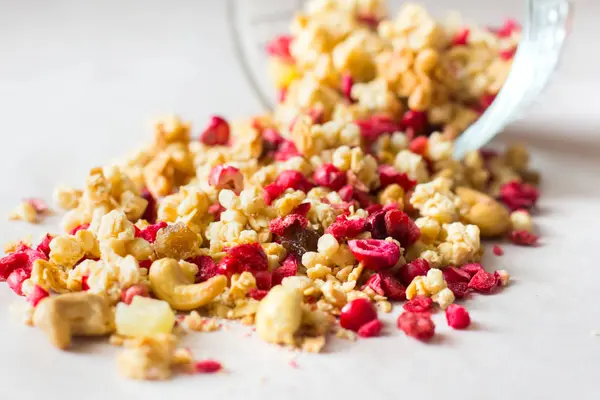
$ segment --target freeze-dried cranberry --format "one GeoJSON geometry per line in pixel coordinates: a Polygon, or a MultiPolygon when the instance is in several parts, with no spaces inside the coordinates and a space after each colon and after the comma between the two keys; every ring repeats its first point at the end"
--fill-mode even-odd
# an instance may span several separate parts
{"type": "Polygon", "coordinates": [[[425,129],[426,129],[428,124],[428,120],[426,112],[410,110],[404,113],[401,123],[401,127],[405,130],[411,130],[417,134],[424,133],[425,129]]]}
{"type": "Polygon", "coordinates": [[[341,87],[342,93],[347,101],[351,103],[353,101],[351,95],[352,87],[354,83],[353,80],[352,76],[349,74],[343,74],[341,78],[341,87]]]}
{"type": "Polygon", "coordinates": [[[359,328],[357,332],[360,337],[366,338],[379,336],[380,333],[383,327],[383,325],[381,321],[377,319],[368,322],[363,325],[359,328]]]}
{"type": "Polygon", "coordinates": [[[370,215],[378,211],[380,211],[383,209],[383,205],[378,203],[375,203],[366,208],[365,211],[366,211],[368,215],[370,215]]]}
{"type": "Polygon", "coordinates": [[[43,299],[49,296],[49,293],[44,289],[38,285],[35,285],[32,291],[26,296],[26,300],[34,307],[36,307],[39,302],[43,299]]]}
{"type": "Polygon", "coordinates": [[[275,184],[283,188],[284,191],[290,188],[296,190],[300,190],[304,192],[308,192],[314,185],[308,181],[304,175],[298,171],[292,170],[287,170],[280,173],[275,182],[275,184]]]}
{"type": "Polygon", "coordinates": [[[235,246],[229,249],[226,256],[219,262],[218,267],[219,273],[230,276],[235,273],[241,273],[247,271],[252,272],[268,270],[268,264],[267,257],[259,243],[252,243],[250,244],[243,244],[235,246]]]}
{"type": "Polygon", "coordinates": [[[195,279],[196,282],[203,282],[219,274],[219,270],[215,261],[210,256],[200,255],[192,258],[187,259],[186,261],[194,264],[198,267],[198,272],[195,279]]]}
{"type": "Polygon", "coordinates": [[[397,240],[401,244],[404,249],[416,242],[420,236],[420,230],[413,220],[405,213],[399,210],[390,210],[385,213],[385,223],[387,235],[397,240]]]}
{"type": "Polygon", "coordinates": [[[386,116],[372,116],[371,118],[364,120],[358,120],[354,122],[359,128],[362,136],[367,142],[371,143],[384,134],[389,134],[401,130],[401,125],[386,116]]]}
{"type": "Polygon", "coordinates": [[[297,272],[298,268],[298,261],[295,255],[291,254],[284,259],[282,263],[278,268],[273,271],[272,276],[272,286],[277,285],[281,283],[284,278],[291,276],[295,276],[297,272]]]}
{"type": "Polygon", "coordinates": [[[398,172],[393,166],[387,165],[380,165],[378,168],[378,172],[380,180],[380,187],[384,188],[391,184],[398,184],[406,191],[412,190],[416,185],[416,181],[409,178],[407,174],[398,172]]]}
{"type": "Polygon", "coordinates": [[[284,140],[280,145],[276,152],[275,152],[273,157],[275,161],[285,161],[293,157],[300,156],[300,152],[297,150],[296,146],[292,141],[288,140],[284,140]]]}
{"type": "Polygon", "coordinates": [[[215,373],[223,369],[222,365],[218,361],[212,360],[201,360],[203,361],[198,361],[194,363],[194,369],[196,373],[215,373]]]}
{"type": "Polygon", "coordinates": [[[471,323],[470,316],[467,310],[463,307],[456,304],[452,304],[448,306],[445,312],[447,322],[449,326],[455,329],[464,329],[468,327],[471,323]]]}
{"type": "Polygon", "coordinates": [[[516,181],[512,181],[503,185],[500,190],[500,200],[512,211],[520,209],[530,209],[535,205],[539,197],[539,190],[534,186],[529,184],[516,181]]]}
{"type": "Polygon", "coordinates": [[[147,221],[152,224],[156,222],[157,212],[157,204],[156,199],[148,189],[144,188],[141,192],[140,196],[145,199],[148,203],[146,208],[141,218],[147,221]]]}
{"type": "Polygon", "coordinates": [[[539,236],[525,230],[518,230],[510,232],[509,238],[513,243],[522,246],[536,246],[538,243],[539,236]]]}
{"type": "Polygon", "coordinates": [[[145,240],[151,243],[154,243],[156,239],[158,231],[168,226],[167,222],[162,221],[155,224],[148,226],[142,230],[138,232],[136,230],[136,236],[145,240]]]}
{"type": "Polygon", "coordinates": [[[270,223],[269,228],[271,232],[279,236],[285,235],[288,229],[305,229],[308,225],[308,220],[304,217],[300,215],[296,214],[290,214],[284,217],[280,217],[273,219],[270,223]]]}
{"type": "Polygon", "coordinates": [[[425,276],[429,270],[430,266],[428,261],[424,259],[418,258],[409,263],[402,266],[399,271],[400,281],[405,285],[409,285],[416,276],[425,276]]]}
{"type": "Polygon", "coordinates": [[[452,39],[452,45],[455,46],[463,46],[467,44],[468,38],[470,33],[470,29],[468,28],[462,28],[456,33],[452,39]]]}
{"type": "Polygon", "coordinates": [[[289,62],[293,62],[293,58],[290,51],[290,46],[294,38],[290,35],[281,35],[274,38],[274,39],[267,43],[266,48],[267,53],[271,56],[280,58],[285,61],[289,62]]]}
{"type": "Polygon", "coordinates": [[[468,287],[482,293],[488,293],[492,291],[496,287],[497,283],[496,278],[493,274],[482,270],[476,273],[471,279],[468,284],[468,287]]]}
{"type": "Polygon", "coordinates": [[[491,30],[499,37],[502,38],[507,38],[511,36],[513,32],[517,32],[521,30],[520,24],[514,19],[509,18],[505,20],[504,24],[499,28],[491,30]]]}
{"type": "Polygon", "coordinates": [[[0,259],[0,281],[6,281],[10,274],[17,269],[21,269],[25,268],[27,264],[28,258],[27,254],[21,252],[19,253],[11,253],[0,259]]]}
{"type": "Polygon", "coordinates": [[[385,217],[386,211],[382,209],[371,214],[366,218],[365,225],[365,229],[371,233],[372,238],[377,239],[385,239],[387,236],[387,230],[385,221],[385,217]]]}
{"type": "Polygon", "coordinates": [[[49,234],[46,234],[43,239],[38,245],[36,248],[36,250],[41,252],[45,254],[48,258],[50,252],[50,248],[49,245],[53,238],[53,236],[49,234]]]}
{"type": "Polygon", "coordinates": [[[80,230],[86,230],[88,229],[90,225],[89,223],[85,223],[85,224],[80,225],[72,229],[69,233],[70,235],[74,235],[80,230]]]}
{"type": "Polygon", "coordinates": [[[373,203],[369,197],[368,193],[364,192],[353,186],[348,184],[344,186],[338,190],[338,195],[339,193],[341,199],[345,202],[350,202],[355,199],[360,204],[361,208],[366,208],[373,203]]]}
{"type": "Polygon", "coordinates": [[[359,218],[348,219],[347,215],[341,213],[336,219],[325,231],[325,233],[332,234],[339,242],[348,238],[352,238],[357,236],[364,231],[365,227],[365,219],[359,218]]]}
{"type": "Polygon", "coordinates": [[[279,197],[285,190],[284,188],[280,186],[275,183],[270,183],[272,184],[267,185],[263,188],[264,190],[263,197],[264,195],[264,200],[267,205],[271,205],[273,201],[279,197]]]}
{"type": "Polygon", "coordinates": [[[397,325],[406,335],[422,341],[428,341],[435,335],[435,326],[429,314],[425,313],[404,312],[397,318],[397,325]]]}
{"type": "Polygon", "coordinates": [[[121,292],[121,301],[126,304],[130,304],[135,296],[149,297],[148,286],[140,284],[136,284],[129,287],[125,289],[121,292]]]}
{"type": "Polygon", "coordinates": [[[464,282],[447,282],[447,287],[452,291],[454,295],[457,299],[461,299],[465,297],[469,292],[470,290],[468,287],[468,283],[464,282]]]}
{"type": "Polygon", "coordinates": [[[307,202],[308,203],[302,203],[292,210],[292,214],[298,215],[302,217],[306,217],[306,216],[310,210],[311,206],[311,203],[307,202]]]}
{"type": "Polygon", "coordinates": [[[345,173],[337,168],[332,164],[328,163],[321,166],[316,169],[313,175],[313,179],[317,185],[326,187],[332,190],[336,191],[343,187],[347,182],[347,178],[345,173]]]}
{"type": "Polygon", "coordinates": [[[230,132],[230,127],[228,122],[223,118],[219,116],[212,116],[207,127],[200,135],[200,141],[206,145],[210,146],[221,145],[225,145],[229,142],[230,132]]]}
{"type": "Polygon", "coordinates": [[[372,275],[365,284],[365,286],[369,287],[378,294],[386,297],[391,300],[398,301],[406,300],[406,289],[402,283],[390,274],[385,272],[380,272],[372,275]]]}
{"type": "Polygon", "coordinates": [[[493,254],[497,256],[502,256],[504,253],[503,249],[498,245],[494,245],[493,248],[493,254]]]}
{"type": "Polygon", "coordinates": [[[340,325],[344,328],[357,332],[362,326],[369,322],[377,319],[377,312],[375,307],[369,299],[359,298],[348,303],[342,308],[340,316],[340,325]]]}
{"type": "Polygon", "coordinates": [[[219,165],[212,168],[209,174],[209,184],[218,190],[225,189],[230,189],[239,195],[239,194],[243,188],[243,176],[239,169],[232,166],[219,165]]]}
{"type": "Polygon", "coordinates": [[[261,290],[265,290],[267,291],[271,289],[272,285],[272,273],[269,271],[255,271],[257,272],[253,272],[253,274],[255,278],[257,289],[261,290]]]}
{"type": "Polygon", "coordinates": [[[424,156],[427,151],[428,145],[428,138],[424,136],[419,136],[414,139],[410,142],[409,149],[412,152],[424,156]]]}
{"type": "Polygon", "coordinates": [[[422,295],[418,295],[403,305],[405,311],[418,313],[423,312],[427,312],[431,309],[433,302],[431,298],[422,295]]]}
{"type": "Polygon", "coordinates": [[[215,204],[211,205],[208,209],[208,213],[213,215],[215,221],[219,221],[220,220],[221,214],[226,209],[223,207],[218,203],[215,204]]]}
{"type": "Polygon", "coordinates": [[[501,60],[507,61],[513,59],[516,53],[517,49],[515,46],[514,48],[503,50],[499,52],[499,56],[501,60]]]}
{"type": "Polygon", "coordinates": [[[460,267],[460,270],[469,274],[470,277],[472,277],[476,274],[481,271],[485,271],[483,267],[480,263],[470,263],[468,264],[464,264],[464,265],[460,267]]]}
{"type": "Polygon", "coordinates": [[[6,280],[7,284],[17,295],[21,296],[23,295],[22,290],[22,283],[30,277],[30,273],[23,268],[18,268],[11,272],[6,280]]]}
{"type": "Polygon", "coordinates": [[[247,296],[251,298],[259,301],[261,300],[268,294],[268,290],[252,289],[249,292],[248,290],[247,296]]]}
{"type": "Polygon", "coordinates": [[[398,247],[395,243],[383,240],[373,239],[363,239],[361,240],[352,240],[348,241],[349,249],[357,260],[363,263],[366,268],[376,270],[381,270],[391,268],[398,262],[400,255],[400,251],[398,247]]]}
{"type": "Polygon", "coordinates": [[[463,282],[467,283],[471,280],[471,276],[468,272],[456,267],[449,266],[443,269],[442,271],[444,278],[447,283],[454,282],[463,282]]]}

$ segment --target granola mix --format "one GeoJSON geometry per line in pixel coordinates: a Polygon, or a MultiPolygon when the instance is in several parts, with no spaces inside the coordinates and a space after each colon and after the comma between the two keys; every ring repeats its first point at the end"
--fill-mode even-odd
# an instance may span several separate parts
{"type": "MultiPolygon", "coordinates": [[[[381,1],[314,0],[292,20],[291,35],[278,37],[268,45],[272,75],[281,96],[275,111],[236,123],[215,115],[200,133],[175,115],[156,124],[153,141],[120,163],[91,169],[82,189],[57,188],[55,202],[65,210],[61,234],[49,233],[35,246],[26,241],[9,245],[0,261],[0,279],[31,304],[33,325],[42,329],[56,347],[67,350],[73,336],[104,336],[125,348],[118,359],[119,372],[132,379],[168,379],[176,367],[187,373],[220,371],[222,366],[214,360],[195,361],[190,351],[177,347],[178,336],[185,332],[207,332],[220,329],[219,319],[237,320],[255,326],[259,337],[267,342],[319,353],[332,335],[353,339],[379,336],[384,326],[377,313],[392,311],[392,303],[407,301],[396,325],[409,336],[428,341],[436,332],[429,314],[436,308],[444,309],[450,326],[462,330],[471,322],[466,308],[452,304],[474,292],[490,293],[509,283],[508,271],[487,272],[480,263],[483,252],[482,239],[507,236],[520,246],[537,243],[529,211],[536,205],[539,175],[528,167],[528,153],[521,145],[510,146],[503,154],[484,149],[470,153],[460,162],[452,158],[453,140],[490,105],[507,76],[519,37],[519,25],[510,20],[497,30],[436,21],[419,5],[405,4],[395,17],[387,19],[381,1]]],[[[41,203],[28,200],[20,206],[13,216],[34,223],[42,212],[41,203]]]]}

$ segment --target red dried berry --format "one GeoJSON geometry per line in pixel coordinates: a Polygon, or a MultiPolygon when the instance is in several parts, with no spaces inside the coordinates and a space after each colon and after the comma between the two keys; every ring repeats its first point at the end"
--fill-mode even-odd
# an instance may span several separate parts
{"type": "Polygon", "coordinates": [[[402,283],[393,276],[385,272],[379,272],[379,273],[372,274],[363,287],[369,287],[378,294],[382,296],[385,296],[389,299],[395,301],[402,301],[406,299],[406,289],[402,283]]]}
{"type": "Polygon", "coordinates": [[[69,233],[70,235],[74,235],[80,230],[87,230],[91,224],[87,223],[78,226],[72,229],[69,233]]]}
{"type": "Polygon", "coordinates": [[[136,232],[135,236],[143,239],[151,243],[155,242],[158,231],[168,226],[167,222],[162,221],[155,224],[147,226],[145,229],[136,232]]]}
{"type": "Polygon", "coordinates": [[[263,197],[264,195],[264,200],[267,205],[271,205],[273,201],[279,197],[285,190],[285,189],[278,185],[274,183],[270,183],[272,184],[267,185],[263,188],[264,190],[263,197]]]}
{"type": "Polygon", "coordinates": [[[255,277],[257,289],[261,290],[265,290],[267,291],[271,289],[272,285],[272,273],[269,271],[255,271],[257,272],[253,272],[254,278],[255,277]]]}
{"type": "Polygon", "coordinates": [[[401,330],[408,336],[415,338],[422,341],[428,341],[435,335],[435,326],[429,314],[425,313],[404,312],[397,318],[397,327],[401,330]]]}
{"type": "Polygon", "coordinates": [[[285,161],[293,157],[300,156],[300,153],[293,142],[289,140],[284,140],[279,146],[277,150],[274,154],[273,157],[275,161],[285,161]]]}
{"type": "Polygon", "coordinates": [[[232,166],[219,165],[212,168],[209,174],[209,184],[218,190],[225,189],[230,189],[239,195],[243,188],[243,176],[239,169],[232,166]]]}
{"type": "Polygon", "coordinates": [[[391,184],[398,184],[406,191],[412,190],[416,185],[416,181],[409,178],[407,174],[398,172],[393,166],[387,165],[380,165],[378,168],[378,172],[380,180],[380,188],[384,188],[391,184]]]}
{"type": "Polygon", "coordinates": [[[27,254],[21,252],[19,253],[11,253],[0,259],[0,281],[6,281],[12,272],[18,269],[23,269],[26,267],[28,260],[27,254]]]}
{"type": "Polygon", "coordinates": [[[467,310],[463,307],[459,305],[455,304],[451,304],[445,311],[446,319],[449,326],[455,329],[464,329],[468,327],[471,323],[470,316],[467,310]]]}
{"type": "Polygon", "coordinates": [[[494,245],[493,248],[493,254],[497,256],[502,256],[504,253],[503,249],[499,246],[498,245],[494,245]]]}
{"type": "Polygon", "coordinates": [[[393,267],[398,261],[400,257],[400,251],[398,247],[395,243],[383,240],[373,239],[363,239],[359,240],[352,240],[348,241],[348,247],[354,256],[358,261],[362,262],[365,268],[376,270],[383,270],[393,267]]]}
{"type": "Polygon", "coordinates": [[[223,118],[219,116],[212,116],[207,127],[200,135],[200,141],[206,145],[210,146],[221,145],[225,145],[229,142],[230,132],[230,127],[227,121],[223,118]]]}
{"type": "Polygon", "coordinates": [[[141,218],[147,221],[151,224],[153,224],[156,222],[157,214],[157,204],[156,199],[148,189],[144,188],[141,192],[140,196],[145,199],[148,203],[146,208],[141,218]]]}
{"type": "Polygon", "coordinates": [[[517,231],[512,231],[509,236],[509,239],[515,244],[522,246],[533,246],[537,245],[539,237],[533,233],[523,230],[519,230],[517,231]]]}
{"type": "Polygon", "coordinates": [[[401,123],[401,127],[405,130],[410,130],[416,134],[424,133],[427,127],[428,123],[427,113],[421,111],[409,110],[404,113],[401,123]]]}
{"type": "Polygon", "coordinates": [[[427,260],[418,258],[409,263],[405,264],[400,268],[399,273],[400,281],[405,285],[409,285],[413,280],[417,276],[425,276],[431,268],[427,260]]]}
{"type": "Polygon", "coordinates": [[[46,234],[42,240],[38,245],[36,248],[36,250],[44,254],[48,257],[50,252],[50,246],[49,248],[50,243],[54,237],[50,234],[46,234]]]}
{"type": "Polygon", "coordinates": [[[340,316],[340,325],[344,328],[357,332],[362,326],[371,321],[377,319],[377,312],[375,307],[369,299],[359,298],[348,303],[342,308],[340,316]]]}
{"type": "Polygon", "coordinates": [[[332,190],[336,191],[342,188],[347,182],[347,177],[345,173],[333,165],[328,163],[321,166],[316,169],[313,175],[313,179],[317,185],[326,187],[332,190]]]}
{"type": "Polygon", "coordinates": [[[219,274],[219,270],[215,261],[209,256],[200,255],[192,258],[185,260],[198,266],[198,273],[196,274],[195,281],[196,283],[205,281],[219,274]]]}
{"type": "Polygon", "coordinates": [[[90,288],[87,282],[88,282],[88,276],[82,276],[81,283],[82,291],[86,291],[90,289],[90,288]]]}
{"type": "Polygon", "coordinates": [[[27,198],[22,201],[26,202],[32,206],[35,210],[36,214],[43,214],[49,211],[50,210],[48,205],[47,204],[43,199],[39,198],[27,198]]]}
{"type": "Polygon", "coordinates": [[[218,273],[230,276],[235,273],[241,273],[247,271],[252,272],[268,270],[268,264],[267,257],[259,243],[252,243],[250,244],[242,244],[229,249],[226,256],[218,263],[218,273]]]}
{"type": "Polygon", "coordinates": [[[272,128],[266,128],[260,132],[263,140],[263,147],[268,151],[274,151],[278,149],[285,139],[284,139],[276,129],[272,128]]]}
{"type": "MultiPolygon", "coordinates": [[[[497,96],[494,94],[485,94],[480,98],[478,108],[477,106],[477,111],[478,111],[482,113],[488,109],[492,104],[497,96]]],[[[487,151],[482,149],[481,151],[487,151]]]]}
{"type": "Polygon", "coordinates": [[[452,40],[452,46],[463,46],[467,44],[468,38],[470,33],[470,29],[468,28],[462,28],[455,34],[452,40]]]}
{"type": "Polygon", "coordinates": [[[222,365],[218,362],[214,360],[201,360],[203,361],[198,361],[194,363],[194,369],[196,373],[215,373],[223,369],[222,365]]]}
{"type": "Polygon", "coordinates": [[[499,52],[499,56],[501,60],[508,61],[512,59],[513,59],[516,53],[517,49],[515,46],[514,48],[503,50],[499,52]]]}
{"type": "Polygon", "coordinates": [[[469,292],[470,290],[468,287],[468,283],[464,282],[447,282],[447,287],[452,291],[454,295],[457,299],[461,299],[465,297],[469,292]]]}
{"type": "Polygon", "coordinates": [[[480,263],[470,263],[464,265],[460,267],[460,270],[469,274],[470,277],[472,277],[476,274],[481,271],[485,271],[483,267],[480,263]]]}
{"type": "Polygon", "coordinates": [[[272,286],[277,285],[281,283],[284,278],[291,276],[296,276],[298,269],[298,262],[297,257],[291,254],[287,256],[279,267],[273,271],[272,276],[272,286]]]}
{"type": "Polygon", "coordinates": [[[271,232],[279,236],[285,236],[287,229],[305,229],[308,225],[308,220],[304,217],[300,215],[296,214],[290,214],[286,216],[273,219],[270,223],[269,228],[271,232]]]}
{"type": "Polygon", "coordinates": [[[488,293],[492,291],[496,287],[497,283],[496,278],[493,274],[482,270],[476,273],[471,279],[468,284],[468,287],[482,293],[488,293]]]}
{"type": "Polygon", "coordinates": [[[505,20],[504,24],[499,28],[497,29],[492,29],[492,30],[498,37],[502,38],[506,38],[510,37],[513,33],[513,32],[517,32],[521,30],[521,26],[520,25],[516,20],[512,19],[508,18],[510,19],[505,20]]]}
{"type": "Polygon", "coordinates": [[[539,191],[535,186],[525,183],[514,181],[512,181],[503,185],[500,190],[500,200],[512,211],[520,209],[530,209],[535,205],[539,197],[539,191]]]}
{"type": "Polygon", "coordinates": [[[428,138],[423,136],[419,136],[412,140],[409,146],[409,150],[414,153],[417,154],[424,156],[427,151],[428,145],[428,138]]]}
{"type": "Polygon", "coordinates": [[[379,336],[380,333],[383,327],[383,325],[381,321],[377,319],[371,321],[366,323],[359,328],[357,332],[360,337],[366,338],[379,336]]]}
{"type": "Polygon", "coordinates": [[[142,268],[149,270],[153,262],[151,261],[153,260],[141,260],[143,261],[139,261],[139,267],[142,268]]]}
{"type": "Polygon", "coordinates": [[[212,204],[208,209],[208,213],[212,214],[214,219],[214,221],[220,221],[221,213],[226,209],[223,207],[218,203],[215,204],[212,204]]]}
{"type": "Polygon", "coordinates": [[[292,214],[298,215],[303,217],[307,217],[306,216],[310,210],[311,206],[311,203],[302,203],[296,207],[292,212],[292,214]]]}
{"type": "Polygon", "coordinates": [[[266,50],[269,55],[273,57],[277,57],[287,62],[293,62],[293,58],[290,51],[290,46],[294,38],[290,35],[281,35],[274,38],[274,39],[267,43],[266,50]]]}
{"type": "Polygon", "coordinates": [[[261,300],[268,294],[268,290],[252,289],[246,294],[248,295],[246,296],[259,301],[261,300]]]}
{"type": "Polygon", "coordinates": [[[140,284],[136,284],[129,287],[125,289],[121,292],[121,301],[127,304],[131,304],[132,301],[135,296],[149,297],[148,286],[140,284]]]}
{"type": "Polygon", "coordinates": [[[22,290],[22,283],[31,276],[29,272],[22,268],[18,268],[11,272],[6,280],[7,284],[17,295],[21,296],[23,295],[22,290]]]}
{"type": "Polygon", "coordinates": [[[292,170],[287,170],[280,173],[275,182],[275,184],[283,188],[283,190],[289,189],[300,190],[304,192],[308,192],[314,185],[308,181],[304,175],[298,171],[292,170]]]}
{"type": "Polygon", "coordinates": [[[422,295],[418,295],[403,305],[404,310],[411,312],[427,312],[431,309],[433,302],[431,298],[422,295]]]}
{"type": "Polygon", "coordinates": [[[359,128],[362,136],[368,143],[372,143],[383,134],[390,134],[402,130],[401,125],[386,116],[372,116],[371,118],[364,120],[358,120],[354,122],[359,128]]]}
{"type": "Polygon", "coordinates": [[[365,225],[365,229],[371,233],[372,238],[379,239],[385,239],[388,235],[385,218],[386,213],[390,210],[397,209],[395,206],[391,205],[382,208],[372,213],[366,218],[365,225]]]}
{"type": "Polygon", "coordinates": [[[287,88],[280,88],[277,93],[277,100],[279,104],[283,103],[285,100],[287,96],[287,88]]]}
{"type": "Polygon", "coordinates": [[[351,95],[352,87],[354,83],[353,80],[352,76],[349,74],[343,74],[341,78],[341,89],[342,93],[347,101],[351,103],[353,102],[351,95]]]}
{"type": "Polygon", "coordinates": [[[34,307],[36,307],[39,302],[43,299],[49,296],[49,293],[44,289],[38,285],[35,285],[32,291],[26,296],[26,300],[34,307]]]}
{"type": "Polygon", "coordinates": [[[399,210],[390,210],[385,213],[385,223],[387,235],[397,240],[401,244],[404,249],[416,242],[419,238],[421,234],[420,230],[413,220],[405,213],[399,210]]]}
{"type": "Polygon", "coordinates": [[[365,219],[359,218],[348,219],[347,215],[341,213],[336,219],[324,232],[334,236],[338,241],[342,241],[346,239],[356,237],[364,231],[365,227],[365,219]]]}
{"type": "Polygon", "coordinates": [[[471,280],[472,275],[468,272],[459,268],[449,266],[443,269],[442,271],[444,278],[447,283],[462,282],[467,283],[471,280]]]}

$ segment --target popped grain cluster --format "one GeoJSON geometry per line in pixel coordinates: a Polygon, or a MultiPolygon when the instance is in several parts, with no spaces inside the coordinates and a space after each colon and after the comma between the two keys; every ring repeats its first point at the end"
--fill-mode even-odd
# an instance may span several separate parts
{"type": "MultiPolygon", "coordinates": [[[[291,36],[279,37],[269,45],[275,79],[283,97],[273,113],[234,123],[215,115],[200,133],[176,116],[157,122],[152,143],[119,164],[91,169],[82,189],[58,188],[54,200],[66,211],[61,234],[48,233],[36,247],[25,241],[8,246],[0,264],[0,279],[32,305],[30,323],[42,329],[57,348],[68,349],[73,336],[110,336],[110,343],[126,347],[118,359],[119,371],[133,379],[168,379],[177,367],[186,372],[217,372],[221,364],[212,360],[194,361],[189,350],[177,348],[177,336],[186,331],[208,332],[219,329],[218,319],[230,319],[254,326],[264,341],[313,352],[321,352],[330,334],[346,338],[379,336],[383,325],[376,314],[391,311],[392,303],[407,300],[397,326],[408,335],[426,341],[435,334],[430,314],[434,304],[445,311],[449,326],[465,329],[471,320],[465,308],[452,303],[475,292],[489,293],[509,282],[507,271],[487,272],[480,263],[483,238],[510,237],[516,244],[533,245],[537,242],[529,212],[538,200],[538,174],[529,169],[527,150],[513,145],[502,154],[487,150],[472,152],[461,161],[452,160],[453,141],[490,103],[505,79],[519,35],[518,25],[510,21],[498,30],[446,25],[433,20],[421,6],[406,4],[394,19],[386,19],[380,1],[313,1],[293,20],[291,36]]],[[[34,221],[37,207],[30,201],[19,209],[21,218],[34,221]]]]}

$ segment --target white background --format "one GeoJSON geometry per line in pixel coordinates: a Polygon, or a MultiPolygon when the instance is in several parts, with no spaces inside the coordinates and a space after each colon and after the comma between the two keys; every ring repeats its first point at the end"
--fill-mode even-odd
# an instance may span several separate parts
{"type": "MultiPolygon", "coordinates": [[[[538,250],[504,245],[505,257],[485,256],[488,269],[507,268],[515,279],[509,288],[494,296],[476,296],[467,303],[475,325],[467,332],[451,332],[439,312],[435,317],[440,336],[431,344],[423,344],[398,333],[390,316],[384,337],[353,343],[334,341],[322,355],[296,355],[297,370],[288,365],[294,354],[265,344],[241,329],[217,333],[191,335],[186,341],[198,358],[212,357],[223,362],[229,373],[203,376],[182,376],[166,383],[142,383],[125,380],[115,372],[114,349],[105,344],[79,343],[71,353],[54,350],[39,331],[23,326],[7,309],[16,298],[4,284],[0,289],[0,399],[86,399],[243,398],[247,400],[281,397],[290,399],[333,398],[557,399],[568,397],[596,400],[600,395],[600,337],[591,336],[591,330],[600,329],[600,280],[598,224],[600,145],[600,118],[598,114],[598,48],[600,3],[594,0],[578,1],[573,33],[559,77],[524,121],[509,128],[499,142],[522,140],[531,145],[535,165],[544,172],[543,195],[537,220],[543,244],[538,250]]],[[[48,198],[57,183],[80,185],[88,169],[119,157],[150,138],[152,120],[173,111],[194,122],[196,133],[211,113],[245,117],[260,110],[234,56],[225,16],[225,1],[84,1],[0,0],[0,213],[6,215],[25,195],[48,198]]],[[[37,235],[57,228],[58,216],[40,228],[13,222],[0,222],[0,243],[11,241],[33,231],[37,235]]],[[[486,1],[471,1],[467,7],[475,7],[491,21],[505,16],[486,1]]],[[[466,2],[437,2],[460,10],[466,2]]]]}

